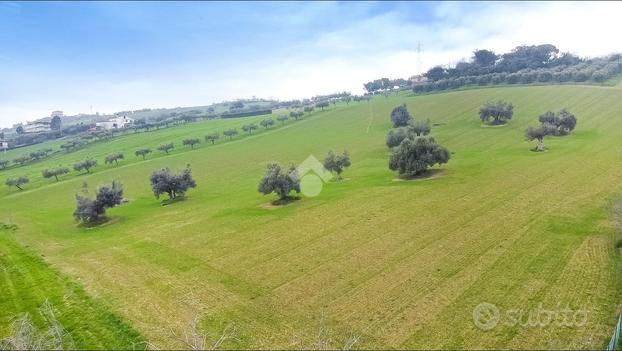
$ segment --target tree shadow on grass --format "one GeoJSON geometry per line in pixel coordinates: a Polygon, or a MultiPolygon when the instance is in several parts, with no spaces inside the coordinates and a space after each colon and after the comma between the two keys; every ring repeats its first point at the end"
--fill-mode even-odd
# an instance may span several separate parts
{"type": "Polygon", "coordinates": [[[404,175],[397,178],[393,179],[394,182],[411,181],[418,181],[432,179],[437,178],[445,174],[446,173],[446,169],[429,169],[422,173],[417,175],[412,176],[408,176],[404,175]]]}
{"type": "Polygon", "coordinates": [[[165,200],[161,202],[162,206],[166,206],[174,204],[178,202],[181,202],[186,200],[186,197],[184,196],[177,196],[177,197],[170,199],[165,200]]]}
{"type": "Polygon", "coordinates": [[[93,229],[113,224],[119,221],[120,219],[118,218],[102,217],[95,220],[86,222],[79,222],[78,225],[79,228],[89,229],[93,229]]]}
{"type": "Polygon", "coordinates": [[[261,205],[262,208],[269,209],[274,209],[281,208],[300,200],[302,198],[299,196],[289,196],[284,198],[275,200],[261,205]]]}

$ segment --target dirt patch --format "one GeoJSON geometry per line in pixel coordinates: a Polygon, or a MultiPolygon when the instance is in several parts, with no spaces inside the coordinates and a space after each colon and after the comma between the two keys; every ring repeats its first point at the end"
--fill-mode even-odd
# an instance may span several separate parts
{"type": "Polygon", "coordinates": [[[507,126],[507,123],[503,124],[483,124],[482,123],[481,128],[498,128],[507,126]]]}

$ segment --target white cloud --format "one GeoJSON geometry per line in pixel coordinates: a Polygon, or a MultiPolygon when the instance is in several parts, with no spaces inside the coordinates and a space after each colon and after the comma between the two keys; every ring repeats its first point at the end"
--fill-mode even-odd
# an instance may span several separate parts
{"type": "Polygon", "coordinates": [[[61,77],[69,82],[51,89],[41,89],[42,82],[31,77],[17,89],[23,96],[11,102],[0,102],[0,124],[6,126],[18,121],[43,116],[55,109],[62,109],[70,113],[87,112],[92,104],[97,111],[110,112],[147,107],[168,107],[198,105],[240,97],[274,97],[283,99],[296,98],[345,90],[361,93],[364,82],[381,77],[407,77],[437,64],[449,64],[470,56],[473,49],[484,48],[505,52],[518,45],[552,43],[563,51],[570,51],[583,56],[594,56],[622,51],[619,39],[619,17],[622,13],[622,2],[543,3],[442,3],[436,5],[431,18],[425,23],[414,23],[402,12],[385,13],[352,23],[332,31],[322,31],[311,40],[301,42],[285,56],[249,57],[245,64],[232,67],[225,72],[211,72],[186,62],[182,63],[170,74],[155,73],[147,77],[137,77],[120,82],[92,81],[85,77],[61,77]],[[423,57],[417,57],[416,48],[419,42],[423,47],[423,57]]]}

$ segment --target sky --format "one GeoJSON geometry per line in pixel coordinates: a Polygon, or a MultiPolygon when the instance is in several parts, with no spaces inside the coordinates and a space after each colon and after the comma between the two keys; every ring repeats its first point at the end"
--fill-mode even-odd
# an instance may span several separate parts
{"type": "Polygon", "coordinates": [[[622,2],[230,2],[0,2],[0,127],[8,127],[16,123],[48,116],[54,109],[70,114],[97,112],[104,113],[149,108],[205,105],[230,99],[258,97],[286,100],[342,91],[363,93],[363,83],[378,78],[407,78],[438,64],[447,65],[469,58],[474,49],[491,49],[499,53],[506,52],[519,45],[552,43],[561,49],[587,58],[622,51],[620,21],[622,2]]]}

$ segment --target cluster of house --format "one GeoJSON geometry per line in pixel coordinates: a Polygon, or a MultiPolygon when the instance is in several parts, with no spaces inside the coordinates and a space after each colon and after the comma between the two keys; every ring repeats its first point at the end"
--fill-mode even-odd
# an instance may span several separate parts
{"type": "MultiPolygon", "coordinates": [[[[63,117],[63,111],[53,111],[50,117],[43,118],[36,121],[25,123],[27,124],[21,124],[14,126],[17,128],[21,126],[23,133],[39,133],[48,132],[52,130],[51,122],[54,117],[63,117]]],[[[117,116],[106,121],[96,122],[95,127],[92,131],[101,130],[122,129],[133,125],[134,119],[123,116],[117,116]]]]}
{"type": "Polygon", "coordinates": [[[124,116],[117,116],[119,117],[112,118],[107,121],[101,122],[96,122],[96,128],[101,129],[107,130],[116,129],[121,129],[129,127],[134,124],[134,119],[124,116]]]}

